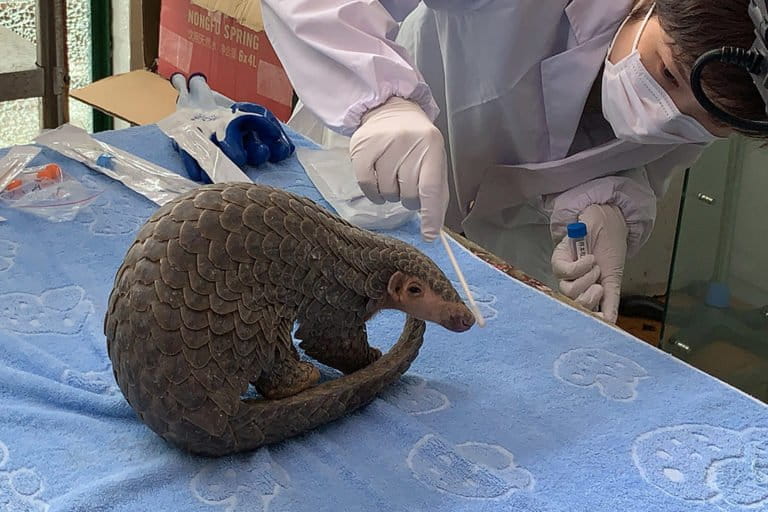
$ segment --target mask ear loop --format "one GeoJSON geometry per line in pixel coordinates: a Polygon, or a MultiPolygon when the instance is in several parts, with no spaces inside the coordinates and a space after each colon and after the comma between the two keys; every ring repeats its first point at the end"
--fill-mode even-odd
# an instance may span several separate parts
{"type": "MultiPolygon", "coordinates": [[[[631,18],[634,13],[634,9],[629,15],[625,17],[616,32],[610,44],[607,52],[606,59],[608,59],[615,45],[615,43],[619,35],[631,18]]],[[[655,2],[654,2],[648,12],[644,20],[643,26],[640,29],[634,40],[633,46],[631,51],[634,51],[639,43],[640,37],[655,7],[655,2]]]]}
{"type": "Polygon", "coordinates": [[[643,21],[643,22],[635,37],[634,43],[633,44],[632,51],[636,51],[640,39],[652,15],[655,8],[655,1],[651,6],[643,21]]]}
{"type": "Polygon", "coordinates": [[[608,48],[606,59],[609,59],[611,53],[615,45],[616,39],[617,41],[618,36],[626,25],[630,18],[628,15],[622,22],[614,35],[612,40],[608,48]]]}

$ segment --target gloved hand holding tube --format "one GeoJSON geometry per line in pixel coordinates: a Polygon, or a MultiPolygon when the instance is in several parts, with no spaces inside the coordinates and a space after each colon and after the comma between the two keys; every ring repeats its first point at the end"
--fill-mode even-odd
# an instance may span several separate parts
{"type": "Polygon", "coordinates": [[[367,113],[363,118],[361,125],[352,136],[350,142],[350,155],[358,184],[366,196],[377,205],[387,202],[401,202],[407,209],[420,211],[423,238],[428,241],[434,241],[443,227],[449,200],[449,191],[447,177],[447,157],[443,138],[440,132],[416,103],[397,97],[392,97],[387,102],[367,113]]]}
{"type": "Polygon", "coordinates": [[[585,209],[579,217],[580,225],[569,225],[569,235],[558,244],[553,253],[552,266],[555,275],[560,281],[560,291],[586,308],[593,311],[599,308],[599,315],[612,324],[617,320],[623,274],[627,250],[628,227],[621,211],[616,205],[596,204],[585,209]],[[581,253],[574,253],[574,248],[581,248],[581,253]],[[584,245],[578,242],[585,234],[584,245]]]}

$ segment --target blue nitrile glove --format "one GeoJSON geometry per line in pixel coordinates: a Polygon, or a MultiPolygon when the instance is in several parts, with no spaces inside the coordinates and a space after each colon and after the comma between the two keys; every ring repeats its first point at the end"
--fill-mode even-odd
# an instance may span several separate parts
{"type": "Polygon", "coordinates": [[[214,141],[235,164],[241,167],[246,164],[253,166],[258,166],[268,161],[273,163],[281,161],[292,155],[295,150],[295,146],[288,137],[278,119],[266,108],[258,104],[241,102],[232,105],[231,110],[235,116],[216,132],[214,141]]]}
{"type": "Polygon", "coordinates": [[[172,139],[171,141],[173,149],[178,152],[181,158],[189,179],[206,184],[211,184],[212,180],[208,176],[193,157],[186,151],[182,148],[180,148],[177,142],[172,139]]]}
{"type": "MultiPolygon", "coordinates": [[[[292,155],[296,148],[286,134],[279,120],[265,107],[252,103],[234,103],[210,89],[204,75],[194,73],[187,82],[178,72],[171,77],[171,82],[178,91],[177,110],[189,110],[191,124],[214,143],[236,166],[242,169],[245,165],[258,166],[266,162],[278,162],[292,155]]],[[[178,151],[191,179],[206,182],[211,181],[207,174],[187,151],[174,144],[174,148],[178,151]]]]}

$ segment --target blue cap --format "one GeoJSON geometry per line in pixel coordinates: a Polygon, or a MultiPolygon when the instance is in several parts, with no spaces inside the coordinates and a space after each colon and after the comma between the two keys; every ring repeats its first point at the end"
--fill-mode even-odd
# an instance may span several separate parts
{"type": "Polygon", "coordinates": [[[96,163],[97,165],[109,169],[113,169],[112,160],[114,157],[108,154],[102,154],[97,158],[96,163]]]}
{"type": "Polygon", "coordinates": [[[575,222],[577,223],[572,223],[567,226],[568,237],[577,239],[586,237],[587,233],[587,225],[581,222],[575,222]]]}

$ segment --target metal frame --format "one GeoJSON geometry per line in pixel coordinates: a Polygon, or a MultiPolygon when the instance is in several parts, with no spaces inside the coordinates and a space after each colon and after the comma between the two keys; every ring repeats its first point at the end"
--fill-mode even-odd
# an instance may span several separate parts
{"type": "Polygon", "coordinates": [[[731,266],[731,258],[735,234],[734,226],[739,205],[738,196],[740,192],[744,173],[744,152],[746,148],[744,137],[732,137],[729,148],[728,165],[726,172],[726,186],[723,192],[723,197],[722,201],[723,207],[721,218],[720,231],[713,279],[724,283],[730,274],[731,266]]]}
{"type": "Polygon", "coordinates": [[[37,97],[42,98],[41,127],[45,129],[52,129],[69,122],[69,109],[68,105],[70,80],[67,53],[66,0],[36,0],[37,26],[37,61],[34,69],[4,73],[0,73],[0,101],[6,101],[37,97]]]}

